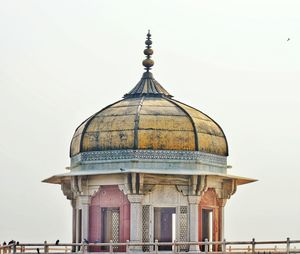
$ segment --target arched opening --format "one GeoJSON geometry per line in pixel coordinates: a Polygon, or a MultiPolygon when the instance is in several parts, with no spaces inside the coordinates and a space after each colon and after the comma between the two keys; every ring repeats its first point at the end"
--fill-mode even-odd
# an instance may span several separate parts
{"type": "MultiPolygon", "coordinates": [[[[125,194],[119,190],[118,186],[114,185],[115,186],[101,186],[97,193],[92,197],[91,203],[89,211],[89,242],[93,243],[102,242],[108,242],[111,240],[114,242],[125,242],[130,239],[130,204],[125,194]]],[[[107,251],[106,247],[100,248],[102,249],[96,248],[91,251],[107,251]]],[[[120,248],[118,249],[113,249],[116,251],[124,251],[124,248],[120,248]]]]}
{"type": "MultiPolygon", "coordinates": [[[[198,219],[199,223],[198,236],[199,241],[205,241],[206,238],[209,241],[220,241],[220,234],[222,229],[220,227],[221,223],[220,222],[220,209],[219,205],[217,201],[217,197],[214,189],[210,188],[202,195],[199,206],[199,215],[198,219]]],[[[217,249],[217,246],[209,246],[209,251],[213,251],[217,249]]],[[[200,251],[205,251],[204,246],[200,246],[200,251]]]]}

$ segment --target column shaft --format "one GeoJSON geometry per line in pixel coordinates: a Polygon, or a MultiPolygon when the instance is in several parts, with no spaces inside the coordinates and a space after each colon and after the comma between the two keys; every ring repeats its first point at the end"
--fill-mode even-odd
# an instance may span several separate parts
{"type": "Polygon", "coordinates": [[[142,242],[142,203],[143,195],[128,195],[128,199],[130,202],[130,241],[133,242],[142,242]]]}
{"type": "Polygon", "coordinates": [[[81,219],[80,218],[79,219],[79,224],[81,220],[81,239],[82,242],[85,238],[86,239],[88,240],[89,234],[89,213],[90,197],[86,195],[84,196],[79,196],[78,199],[79,203],[79,207],[81,210],[81,219]]]}
{"type": "MultiPolygon", "coordinates": [[[[198,212],[199,208],[198,205],[200,200],[200,196],[188,196],[189,206],[189,221],[190,237],[190,241],[193,242],[198,242],[199,239],[198,238],[199,223],[198,212]]],[[[199,246],[197,245],[192,245],[194,246],[190,246],[190,251],[199,251],[199,246]]]]}

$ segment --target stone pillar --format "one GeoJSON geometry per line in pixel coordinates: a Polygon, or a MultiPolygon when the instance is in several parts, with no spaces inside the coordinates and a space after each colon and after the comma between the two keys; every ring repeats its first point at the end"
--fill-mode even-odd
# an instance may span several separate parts
{"type": "Polygon", "coordinates": [[[89,210],[90,200],[90,196],[86,195],[82,196],[80,196],[78,197],[79,207],[81,210],[82,217],[81,222],[82,222],[81,227],[81,236],[82,242],[85,238],[86,239],[88,240],[89,228],[89,210]]]}
{"type": "Polygon", "coordinates": [[[76,202],[73,198],[71,201],[72,211],[72,243],[76,243],[76,219],[77,221],[76,213],[77,209],[76,208],[76,202]]]}
{"type": "MultiPolygon", "coordinates": [[[[142,205],[143,195],[131,194],[127,196],[130,203],[130,242],[142,242],[142,205]]],[[[137,250],[137,247],[133,249],[137,250]]]]}
{"type": "Polygon", "coordinates": [[[219,238],[220,236],[220,241],[223,241],[225,237],[224,236],[224,209],[227,199],[221,198],[222,199],[218,199],[219,205],[220,216],[219,217],[220,221],[219,225],[220,229],[219,230],[220,234],[219,238]]]}
{"type": "MultiPolygon", "coordinates": [[[[193,242],[197,242],[199,241],[198,237],[199,223],[198,213],[199,207],[198,205],[200,201],[200,196],[188,196],[189,208],[189,223],[190,237],[190,241],[193,242]]],[[[200,251],[198,245],[192,245],[194,246],[190,246],[190,251],[200,251]]]]}
{"type": "Polygon", "coordinates": [[[76,227],[75,229],[76,239],[76,243],[82,242],[81,241],[81,235],[79,235],[81,231],[81,225],[80,212],[78,198],[76,198],[75,216],[76,224],[75,222],[76,227]]]}

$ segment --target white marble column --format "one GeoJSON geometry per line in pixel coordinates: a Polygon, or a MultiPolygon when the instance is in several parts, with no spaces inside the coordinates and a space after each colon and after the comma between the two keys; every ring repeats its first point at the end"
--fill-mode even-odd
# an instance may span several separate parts
{"type": "Polygon", "coordinates": [[[143,195],[131,194],[127,196],[130,203],[130,241],[133,242],[142,242],[142,205],[143,195]]]}
{"type": "Polygon", "coordinates": [[[81,223],[82,221],[81,228],[81,234],[82,232],[81,238],[83,242],[84,239],[88,239],[89,229],[89,210],[90,200],[90,196],[86,195],[81,195],[83,196],[78,196],[78,205],[82,212],[82,216],[81,223]]]}
{"type": "Polygon", "coordinates": [[[76,229],[77,231],[76,222],[77,218],[76,217],[76,202],[73,198],[71,201],[72,211],[72,243],[76,243],[76,229]]]}
{"type": "Polygon", "coordinates": [[[76,232],[75,235],[76,233],[76,243],[82,242],[81,241],[81,235],[79,235],[81,226],[80,223],[80,211],[78,203],[78,199],[76,199],[76,205],[75,212],[76,218],[75,216],[76,224],[76,229],[75,227],[76,232]]]}
{"type": "MultiPolygon", "coordinates": [[[[199,241],[198,236],[198,219],[199,221],[198,214],[198,209],[199,209],[198,205],[200,201],[200,196],[188,196],[189,208],[189,223],[190,237],[190,241],[193,242],[197,242],[199,241]]],[[[190,246],[190,251],[199,251],[199,246],[197,245],[192,245],[194,246],[190,246]]]]}
{"type": "Polygon", "coordinates": [[[220,216],[219,219],[221,220],[221,224],[220,222],[219,224],[221,228],[220,229],[220,239],[218,240],[223,241],[225,237],[224,234],[224,209],[227,199],[218,199],[220,207],[219,205],[220,216]]]}

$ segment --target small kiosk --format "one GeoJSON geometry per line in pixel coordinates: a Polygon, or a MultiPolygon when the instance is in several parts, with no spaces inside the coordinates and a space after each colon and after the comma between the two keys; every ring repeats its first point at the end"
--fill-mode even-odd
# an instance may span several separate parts
{"type": "MultiPolygon", "coordinates": [[[[73,210],[73,243],[81,243],[85,238],[90,242],[127,242],[153,242],[157,240],[161,242],[197,242],[206,239],[213,241],[224,240],[224,207],[228,199],[235,193],[237,186],[255,181],[251,179],[227,174],[228,143],[222,128],[211,118],[202,112],[184,103],[178,101],[157,82],[150,71],[154,63],[151,57],[153,53],[150,33],[148,33],[144,53],[146,58],[143,62],[145,69],[141,79],[133,89],[124,95],[122,99],[102,109],[83,122],[76,130],[71,143],[70,151],[71,163],[69,172],[48,178],[43,182],[60,184],[64,194],[71,202],[73,210]]],[[[187,251],[198,250],[198,246],[184,246],[180,249],[187,251]]],[[[170,246],[161,246],[159,250],[170,250],[170,246]]],[[[148,251],[146,246],[143,250],[148,251]]]]}

